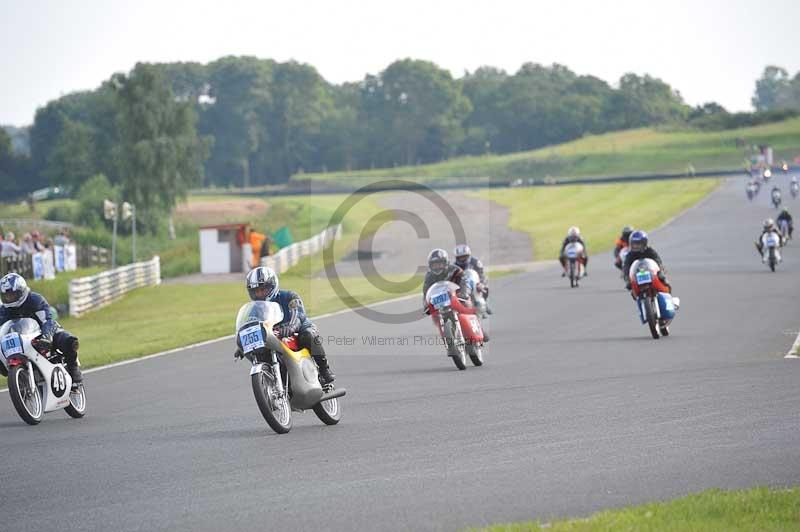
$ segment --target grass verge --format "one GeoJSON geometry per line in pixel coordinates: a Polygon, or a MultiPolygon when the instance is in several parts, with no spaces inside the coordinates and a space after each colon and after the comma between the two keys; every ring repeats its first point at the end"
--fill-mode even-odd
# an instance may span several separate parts
{"type": "Polygon", "coordinates": [[[600,512],[583,519],[568,519],[545,523],[533,522],[497,525],[478,530],[489,532],[518,532],[546,530],[550,532],[596,532],[618,531],[661,532],[695,531],[712,532],[763,531],[761,532],[800,530],[800,488],[776,489],[760,487],[747,490],[726,491],[715,489],[674,500],[600,512]]]}
{"type": "Polygon", "coordinates": [[[650,231],[673,216],[698,202],[719,184],[719,179],[696,179],[605,185],[586,185],[483,190],[473,193],[479,197],[491,200],[510,209],[509,225],[513,229],[526,232],[531,236],[536,260],[557,258],[561,243],[569,227],[574,225],[579,227],[591,254],[611,249],[623,226],[629,225],[650,231]]]}
{"type": "Polygon", "coordinates": [[[696,171],[728,169],[742,166],[746,157],[751,154],[752,145],[769,145],[773,147],[776,160],[791,160],[800,154],[800,117],[775,123],[753,127],[713,132],[694,130],[669,130],[646,128],[586,136],[577,140],[531,151],[500,155],[461,157],[434,164],[348,172],[340,172],[296,175],[292,178],[298,182],[307,180],[322,181],[356,186],[370,183],[378,178],[397,177],[423,182],[464,182],[470,179],[447,179],[455,177],[466,178],[488,177],[503,181],[519,177],[543,178],[549,175],[562,178],[662,173],[684,173],[690,163],[696,171]],[[744,145],[736,145],[739,139],[744,140],[744,145]]]}

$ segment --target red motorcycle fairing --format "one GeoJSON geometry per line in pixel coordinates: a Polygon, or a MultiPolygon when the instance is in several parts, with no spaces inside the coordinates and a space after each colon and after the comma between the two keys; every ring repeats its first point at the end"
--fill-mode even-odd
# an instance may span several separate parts
{"type": "MultiPolygon", "coordinates": [[[[477,309],[466,305],[459,300],[455,293],[451,293],[451,307],[458,313],[459,321],[465,340],[470,343],[482,344],[484,337],[479,317],[477,315],[477,309]]],[[[440,334],[443,335],[439,320],[439,312],[432,305],[428,305],[431,317],[440,334]]]]}
{"type": "MultiPolygon", "coordinates": [[[[658,276],[660,270],[657,268],[649,268],[652,276],[652,282],[647,286],[652,286],[655,290],[655,292],[662,292],[671,293],[671,290],[662,282],[658,276]]],[[[632,267],[629,276],[631,287],[631,291],[636,298],[640,295],[641,289],[636,281],[635,268],[632,267]]]]}
{"type": "Polygon", "coordinates": [[[296,335],[291,335],[293,336],[282,338],[281,340],[289,349],[296,352],[300,350],[298,346],[298,340],[296,335]]]}

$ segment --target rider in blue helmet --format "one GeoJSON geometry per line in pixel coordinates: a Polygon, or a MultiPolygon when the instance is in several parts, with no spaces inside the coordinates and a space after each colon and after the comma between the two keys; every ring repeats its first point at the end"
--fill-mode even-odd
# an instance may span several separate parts
{"type": "MultiPolygon", "coordinates": [[[[630,249],[623,267],[623,272],[629,272],[631,267],[635,261],[646,258],[654,260],[659,266],[660,270],[658,274],[659,279],[671,290],[671,285],[668,283],[664,274],[664,269],[662,260],[658,253],[653,248],[649,246],[649,239],[647,233],[641,230],[637,230],[632,232],[629,239],[630,249]]],[[[626,275],[626,288],[630,290],[630,281],[626,275]]]]}

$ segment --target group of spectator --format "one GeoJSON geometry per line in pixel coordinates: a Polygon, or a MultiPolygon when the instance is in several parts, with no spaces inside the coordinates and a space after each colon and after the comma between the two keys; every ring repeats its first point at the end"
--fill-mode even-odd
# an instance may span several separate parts
{"type": "Polygon", "coordinates": [[[4,233],[0,229],[0,257],[16,257],[24,255],[31,255],[35,253],[51,249],[55,246],[63,246],[70,243],[69,233],[67,229],[60,229],[54,237],[46,237],[38,231],[34,231],[23,235],[21,240],[17,238],[14,232],[8,231],[4,233]]]}

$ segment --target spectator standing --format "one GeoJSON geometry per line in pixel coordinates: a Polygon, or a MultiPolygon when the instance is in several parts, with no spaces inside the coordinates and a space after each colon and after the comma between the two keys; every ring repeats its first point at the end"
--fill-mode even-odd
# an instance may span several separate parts
{"type": "Polygon", "coordinates": [[[20,246],[16,244],[15,240],[16,238],[13,232],[9,232],[5,234],[5,239],[2,243],[2,249],[0,252],[0,257],[17,257],[21,252],[20,246]]]}
{"type": "Polygon", "coordinates": [[[31,255],[35,253],[36,251],[33,241],[32,236],[29,232],[23,235],[22,243],[21,241],[20,246],[20,251],[22,254],[31,255]]]}

